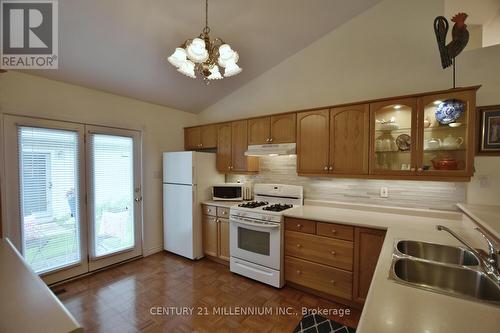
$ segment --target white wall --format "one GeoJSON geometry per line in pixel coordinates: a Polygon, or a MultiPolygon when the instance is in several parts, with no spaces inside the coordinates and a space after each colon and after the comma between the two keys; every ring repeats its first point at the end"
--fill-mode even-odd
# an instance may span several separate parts
{"type": "MultiPolygon", "coordinates": [[[[435,17],[444,13],[444,2],[435,0],[385,0],[323,37],[200,113],[199,118],[200,123],[213,122],[343,103],[354,102],[369,99],[451,88],[451,69],[442,71],[433,29],[433,21],[435,17]]],[[[457,62],[457,86],[483,84],[477,95],[478,105],[500,104],[500,45],[467,51],[459,56],[457,62]]],[[[500,157],[479,158],[476,167],[476,175],[488,176],[490,187],[479,188],[475,177],[468,189],[468,200],[479,197],[483,203],[499,204],[500,173],[493,170],[500,170],[500,157]]]]}
{"type": "Polygon", "coordinates": [[[482,38],[483,46],[490,46],[500,44],[500,8],[497,12],[496,16],[488,22],[483,25],[483,31],[482,38]]]}
{"type": "Polygon", "coordinates": [[[183,150],[183,127],[192,125],[196,123],[196,115],[136,100],[34,76],[15,72],[8,72],[0,75],[0,112],[93,124],[98,125],[137,129],[143,130],[143,171],[144,251],[146,255],[162,249],[162,217],[161,152],[166,151],[183,150]]]}

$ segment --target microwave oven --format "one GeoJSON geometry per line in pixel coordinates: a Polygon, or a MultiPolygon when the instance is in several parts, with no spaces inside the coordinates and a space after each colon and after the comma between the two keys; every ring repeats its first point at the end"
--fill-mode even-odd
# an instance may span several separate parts
{"type": "Polygon", "coordinates": [[[251,200],[252,195],[251,192],[251,186],[247,183],[225,183],[213,185],[212,192],[213,196],[213,200],[220,201],[236,201],[251,200]]]}

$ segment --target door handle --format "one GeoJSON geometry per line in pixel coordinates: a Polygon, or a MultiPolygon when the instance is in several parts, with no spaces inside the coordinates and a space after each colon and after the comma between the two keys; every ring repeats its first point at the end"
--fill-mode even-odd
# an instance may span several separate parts
{"type": "Polygon", "coordinates": [[[142,197],[137,197],[134,199],[136,203],[138,203],[142,202],[142,197]]]}

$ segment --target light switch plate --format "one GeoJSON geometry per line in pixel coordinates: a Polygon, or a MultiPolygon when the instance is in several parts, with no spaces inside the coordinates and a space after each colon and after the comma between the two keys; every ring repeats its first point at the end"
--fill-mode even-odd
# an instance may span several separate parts
{"type": "Polygon", "coordinates": [[[383,198],[388,198],[389,194],[388,187],[381,187],[380,190],[380,197],[383,198]]]}

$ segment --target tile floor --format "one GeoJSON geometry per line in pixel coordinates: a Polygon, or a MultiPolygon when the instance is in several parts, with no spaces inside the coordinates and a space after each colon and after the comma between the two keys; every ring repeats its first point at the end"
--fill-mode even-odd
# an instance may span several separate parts
{"type": "MultiPolygon", "coordinates": [[[[336,304],[289,287],[280,290],[231,273],[228,267],[206,259],[195,262],[163,252],[151,256],[109,269],[54,288],[67,290],[57,296],[84,327],[86,332],[261,332],[292,332],[301,318],[302,307],[330,309],[346,309],[346,306],[336,304]],[[276,308],[288,309],[288,314],[272,315],[263,311],[277,312],[276,308]],[[193,313],[167,314],[168,311],[182,311],[183,307],[187,309],[193,307],[193,313]],[[244,309],[256,311],[256,315],[246,315],[235,313],[244,309]],[[155,315],[151,312],[163,312],[163,315],[155,315]],[[226,316],[220,313],[226,310],[226,316]]],[[[347,326],[356,327],[361,312],[351,308],[351,315],[329,317],[347,326]]]]}

